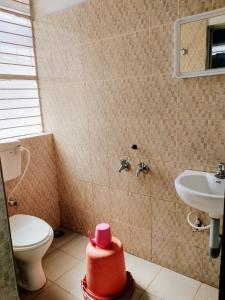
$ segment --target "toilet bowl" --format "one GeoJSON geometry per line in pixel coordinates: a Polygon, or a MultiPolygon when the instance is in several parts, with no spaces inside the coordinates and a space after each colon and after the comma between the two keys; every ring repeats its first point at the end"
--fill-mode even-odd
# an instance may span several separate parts
{"type": "Polygon", "coordinates": [[[17,276],[17,281],[18,285],[27,290],[32,291],[38,290],[44,286],[46,282],[46,277],[43,270],[42,263],[42,259],[44,255],[47,251],[51,244],[53,239],[53,231],[50,225],[44,221],[39,218],[33,216],[20,214],[19,215],[15,215],[9,218],[11,232],[13,251],[15,260],[15,264],[17,276]]]}

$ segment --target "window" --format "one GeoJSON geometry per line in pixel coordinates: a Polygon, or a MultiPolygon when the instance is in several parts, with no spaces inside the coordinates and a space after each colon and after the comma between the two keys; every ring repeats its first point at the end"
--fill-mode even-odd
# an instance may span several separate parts
{"type": "Polygon", "coordinates": [[[42,127],[38,88],[33,40],[32,25],[30,14],[30,7],[29,0],[0,0],[0,139],[15,137],[42,132],[42,127]]]}

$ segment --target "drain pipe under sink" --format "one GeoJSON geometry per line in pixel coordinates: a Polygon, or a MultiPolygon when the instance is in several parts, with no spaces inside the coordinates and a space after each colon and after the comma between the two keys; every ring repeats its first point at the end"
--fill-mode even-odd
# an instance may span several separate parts
{"type": "Polygon", "coordinates": [[[219,256],[221,247],[221,238],[219,233],[220,227],[220,219],[217,219],[211,218],[210,232],[209,241],[209,256],[213,258],[217,258],[219,256]]]}

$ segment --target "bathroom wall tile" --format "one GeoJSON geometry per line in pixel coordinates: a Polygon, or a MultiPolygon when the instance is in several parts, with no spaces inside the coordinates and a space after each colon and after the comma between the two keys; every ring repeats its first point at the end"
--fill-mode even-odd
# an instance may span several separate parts
{"type": "Polygon", "coordinates": [[[166,237],[157,236],[153,234],[152,237],[152,261],[157,264],[164,267],[171,269],[169,270],[173,270],[175,269],[176,261],[176,241],[174,240],[164,238],[166,237]]]}
{"type": "Polygon", "coordinates": [[[96,0],[94,1],[86,1],[82,3],[81,3],[80,7],[81,13],[81,25],[82,23],[81,32],[81,38],[83,42],[87,42],[94,41],[100,39],[102,35],[101,16],[101,0],[96,0]]]}
{"type": "Polygon", "coordinates": [[[128,140],[130,144],[129,145],[129,152],[130,156],[142,159],[142,158],[151,156],[150,143],[150,121],[147,119],[129,119],[128,122],[128,140]],[[137,150],[134,150],[130,147],[134,144],[136,144],[138,148],[137,150]]]}
{"type": "Polygon", "coordinates": [[[110,188],[122,191],[128,191],[128,173],[124,170],[121,172],[119,172],[119,170],[121,166],[121,160],[128,159],[127,157],[115,154],[115,155],[110,156],[109,161],[109,184],[110,188]]]}
{"type": "MultiPolygon", "coordinates": [[[[187,216],[188,214],[191,210],[191,208],[180,201],[181,202],[177,202],[176,207],[176,240],[181,242],[184,243],[188,240],[190,245],[194,247],[198,247],[202,249],[204,249],[204,233],[202,232],[197,232],[193,231],[187,221],[187,216]]],[[[202,219],[201,212],[196,210],[195,209],[194,213],[203,221],[202,219]]]]}
{"type": "Polygon", "coordinates": [[[129,32],[142,30],[148,28],[149,28],[149,1],[145,0],[124,0],[124,12],[125,10],[124,17],[124,26],[125,32],[129,32]]]}
{"type": "Polygon", "coordinates": [[[177,19],[178,15],[178,1],[176,0],[169,1],[161,0],[157,1],[151,0],[149,5],[150,19],[150,27],[152,28],[156,27],[160,27],[165,24],[174,22],[177,19]]]}
{"type": "Polygon", "coordinates": [[[220,258],[214,259],[210,258],[208,255],[208,253],[206,249],[203,253],[203,282],[218,288],[219,284],[220,268],[220,258]]]}
{"type": "Polygon", "coordinates": [[[123,34],[124,24],[124,5],[123,1],[119,0],[103,0],[101,4],[102,18],[101,22],[103,34],[104,37],[110,37],[118,35],[123,34]]]}
{"type": "Polygon", "coordinates": [[[223,0],[212,0],[213,4],[213,9],[215,9],[224,8],[225,6],[225,4],[223,0]]]}
{"type": "Polygon", "coordinates": [[[128,154],[128,142],[127,125],[127,121],[126,119],[122,119],[122,120],[116,117],[116,118],[111,117],[108,121],[109,121],[108,138],[108,151],[110,155],[114,154],[118,154],[123,156],[127,156],[128,154]]]}
{"type": "MultiPolygon", "coordinates": [[[[144,195],[148,196],[151,195],[151,179],[152,181],[151,175],[150,173],[144,174],[145,173],[141,173],[139,177],[135,176],[135,174],[137,167],[140,162],[140,159],[131,158],[131,170],[129,173],[128,186],[129,184],[129,192],[131,193],[135,193],[140,195],[144,195]]],[[[142,159],[142,163],[143,162],[149,166],[151,166],[151,163],[149,159],[142,159]]]]}
{"type": "Polygon", "coordinates": [[[104,69],[103,74],[104,72],[104,79],[122,78],[125,74],[125,43],[124,38],[123,36],[119,36],[112,39],[108,39],[104,40],[103,47],[103,53],[104,69]]]}
{"type": "Polygon", "coordinates": [[[152,202],[152,232],[153,236],[159,237],[167,239],[173,239],[173,241],[176,237],[176,205],[175,203],[159,200],[158,198],[154,199],[153,197],[152,202]]]}
{"type": "Polygon", "coordinates": [[[224,151],[225,145],[225,120],[220,121],[214,120],[210,121],[209,120],[208,137],[208,146],[207,157],[209,161],[215,162],[215,166],[218,162],[225,160],[225,155],[224,151]],[[218,141],[220,141],[219,145],[218,141]]]}
{"type": "Polygon", "coordinates": [[[132,226],[131,227],[131,247],[132,245],[130,252],[132,254],[150,261],[152,259],[151,246],[151,230],[147,230],[146,228],[142,227],[143,228],[132,226]]]}
{"type": "Polygon", "coordinates": [[[210,80],[210,84],[212,97],[212,101],[210,101],[209,106],[209,118],[214,120],[225,119],[225,114],[224,97],[225,91],[224,84],[225,76],[220,76],[212,76],[212,78],[210,80]]]}
{"type": "Polygon", "coordinates": [[[150,119],[175,119],[177,115],[177,106],[178,86],[178,82],[174,79],[167,75],[161,75],[156,76],[151,76],[149,80],[149,89],[148,91],[150,96],[149,103],[148,102],[149,108],[148,110],[150,119]]]}
{"type": "Polygon", "coordinates": [[[111,210],[111,215],[112,219],[118,222],[122,222],[126,224],[130,223],[129,222],[129,210],[130,200],[128,192],[124,191],[112,190],[110,190],[110,194],[111,210]]]}
{"type": "Polygon", "coordinates": [[[128,252],[130,252],[132,247],[131,246],[132,244],[131,228],[128,224],[124,222],[120,222],[115,220],[111,220],[111,223],[110,221],[112,235],[117,238],[121,241],[123,245],[123,249],[128,252]]]}
{"type": "Polygon", "coordinates": [[[91,117],[93,118],[89,118],[89,127],[88,138],[90,141],[90,147],[91,151],[98,152],[108,153],[108,131],[109,123],[106,118],[101,118],[91,117]]]}
{"type": "Polygon", "coordinates": [[[150,85],[150,81],[148,77],[137,77],[133,78],[130,78],[124,81],[124,86],[126,98],[126,110],[125,112],[129,119],[141,119],[146,121],[147,122],[151,116],[149,113],[150,111],[150,94],[151,90],[150,85]]]}
{"type": "Polygon", "coordinates": [[[93,213],[95,214],[96,219],[96,223],[110,222],[112,215],[112,209],[111,211],[112,205],[112,200],[110,196],[110,191],[108,187],[99,185],[93,184],[93,195],[94,205],[94,209],[93,213]]]}
{"type": "Polygon", "coordinates": [[[144,228],[144,229],[149,231],[151,228],[153,211],[151,209],[151,198],[147,196],[143,196],[138,194],[132,194],[134,193],[130,194],[129,195],[129,204],[127,208],[129,216],[128,215],[129,224],[133,227],[140,228],[138,229],[144,228]]]}
{"type": "Polygon", "coordinates": [[[177,149],[178,161],[189,162],[197,162],[200,164],[206,160],[207,134],[207,128],[208,126],[207,121],[201,120],[182,120],[178,122],[177,141],[177,149]]]}
{"type": "Polygon", "coordinates": [[[120,119],[118,120],[124,119],[128,112],[129,107],[128,102],[126,95],[125,80],[121,79],[116,79],[118,80],[108,80],[103,82],[103,86],[100,88],[103,89],[104,102],[106,105],[106,109],[105,113],[108,117],[110,119],[120,119]]]}
{"type": "Polygon", "coordinates": [[[203,258],[203,253],[202,249],[194,247],[191,245],[187,244],[187,242],[183,243],[177,243],[176,261],[176,265],[175,270],[178,272],[195,279],[201,281],[202,281],[203,268],[202,264],[203,258]]]}
{"type": "Polygon", "coordinates": [[[125,35],[125,50],[126,60],[125,65],[126,75],[129,76],[147,76],[149,72],[149,66],[150,68],[149,59],[149,46],[150,48],[149,39],[149,30],[146,30],[138,32],[131,34],[125,35]]]}
{"type": "Polygon", "coordinates": [[[201,0],[197,1],[193,0],[180,0],[179,3],[179,13],[180,17],[193,15],[196,14],[204,12],[209,10],[212,9],[212,1],[210,0],[201,0]]]}
{"type": "Polygon", "coordinates": [[[179,87],[178,108],[178,117],[181,119],[186,119],[207,120],[209,111],[209,105],[213,100],[211,96],[210,83],[209,78],[193,78],[185,80],[180,81],[179,87]]]}
{"type": "MultiPolygon", "coordinates": [[[[21,144],[28,148],[31,153],[31,161],[26,175],[24,178],[23,182],[14,195],[19,201],[19,205],[15,208],[10,208],[9,211],[10,215],[21,213],[30,214],[41,218],[45,220],[54,228],[58,227],[60,223],[60,214],[58,202],[59,200],[57,178],[56,161],[54,149],[54,143],[52,135],[49,134],[28,139],[21,139],[21,144]]],[[[8,195],[15,184],[15,181],[11,181],[6,184],[6,194],[8,195]]],[[[23,167],[27,159],[26,155],[23,152],[22,161],[23,167]]]]}
{"type": "Polygon", "coordinates": [[[108,155],[102,152],[92,152],[91,157],[90,166],[89,166],[91,173],[92,178],[92,182],[98,184],[107,186],[108,184],[109,186],[109,174],[108,159],[108,155]]]}
{"type": "Polygon", "coordinates": [[[171,161],[176,161],[177,157],[176,156],[176,120],[152,120],[151,123],[151,143],[150,147],[151,147],[152,158],[156,160],[171,161]]]}
{"type": "Polygon", "coordinates": [[[173,202],[176,201],[177,197],[178,197],[175,189],[174,182],[175,179],[177,175],[177,164],[173,162],[156,161],[152,161],[150,166],[151,170],[152,182],[151,189],[152,197],[156,199],[160,199],[173,202]]]}
{"type": "Polygon", "coordinates": [[[150,32],[149,55],[150,59],[150,74],[164,74],[169,73],[170,75],[172,71],[173,61],[173,51],[172,24],[168,25],[164,25],[159,28],[152,28],[151,27],[150,32]]]}
{"type": "Polygon", "coordinates": [[[90,118],[97,117],[102,117],[106,116],[108,108],[106,100],[104,97],[104,86],[102,81],[90,81],[92,82],[87,82],[86,87],[86,93],[85,95],[88,107],[88,111],[89,115],[90,118]]]}
{"type": "Polygon", "coordinates": [[[85,74],[85,78],[88,80],[96,80],[103,79],[104,77],[104,66],[102,63],[103,51],[102,47],[102,43],[103,42],[99,41],[98,42],[94,42],[90,44],[87,44],[83,49],[83,58],[85,62],[84,70],[85,74]]]}

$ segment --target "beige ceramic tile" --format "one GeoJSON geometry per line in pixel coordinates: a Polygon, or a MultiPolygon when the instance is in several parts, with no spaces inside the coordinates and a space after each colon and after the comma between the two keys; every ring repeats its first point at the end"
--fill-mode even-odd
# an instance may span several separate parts
{"type": "Polygon", "coordinates": [[[63,289],[54,284],[51,285],[51,286],[47,288],[36,297],[33,299],[40,300],[75,300],[76,298],[74,296],[67,292],[63,289]]]}
{"type": "Polygon", "coordinates": [[[116,189],[122,191],[128,191],[128,175],[127,171],[123,170],[122,172],[119,172],[119,170],[121,166],[121,161],[125,159],[127,159],[129,162],[129,158],[124,156],[115,155],[111,155],[109,159],[109,185],[111,189],[116,189]]]}
{"type": "Polygon", "coordinates": [[[177,136],[176,127],[176,120],[154,120],[152,121],[151,122],[151,143],[150,147],[152,155],[152,156],[155,160],[172,161],[176,161],[176,140],[177,136]]]}
{"type": "Polygon", "coordinates": [[[194,297],[200,285],[200,282],[194,280],[174,272],[163,268],[147,289],[150,294],[154,295],[162,299],[169,300],[193,300],[194,297]]]}
{"type": "Polygon", "coordinates": [[[187,16],[189,16],[207,11],[211,9],[212,9],[212,1],[210,0],[201,0],[197,1],[193,0],[180,0],[179,3],[179,13],[180,17],[187,16]]]}
{"type": "Polygon", "coordinates": [[[139,31],[145,29],[149,27],[149,1],[147,0],[125,0],[124,3],[124,28],[125,32],[139,31]]]}
{"type": "Polygon", "coordinates": [[[201,285],[194,299],[195,300],[218,300],[218,291],[219,293],[218,289],[212,287],[204,284],[201,284],[201,285]]]}
{"type": "Polygon", "coordinates": [[[185,243],[177,243],[176,252],[176,261],[175,268],[176,272],[178,272],[187,276],[193,278],[197,280],[202,281],[203,268],[202,264],[203,260],[203,250],[199,248],[188,245],[187,241],[187,239],[185,243]]]}
{"type": "Polygon", "coordinates": [[[123,33],[124,23],[124,5],[123,1],[119,0],[105,0],[101,3],[102,15],[102,24],[103,36],[106,37],[110,37],[119,35],[123,33]]]}
{"type": "Polygon", "coordinates": [[[209,120],[208,140],[208,151],[207,156],[208,160],[217,163],[225,160],[225,152],[224,154],[225,143],[224,139],[225,135],[225,130],[224,128],[225,124],[225,120],[218,121],[216,120],[211,120],[210,122],[209,120]],[[218,140],[222,141],[218,145],[218,140]]]}
{"type": "Polygon", "coordinates": [[[131,226],[131,244],[132,246],[130,250],[130,253],[148,260],[149,261],[151,261],[152,257],[152,252],[151,233],[151,229],[147,229],[144,227],[139,227],[131,226]]]}
{"type": "Polygon", "coordinates": [[[161,25],[165,24],[170,23],[175,21],[177,19],[178,15],[178,2],[177,0],[167,1],[161,0],[157,0],[159,1],[150,1],[149,9],[150,15],[150,26],[151,28],[163,26],[161,25]]]}
{"type": "Polygon", "coordinates": [[[85,258],[86,252],[86,247],[88,243],[88,238],[84,236],[79,235],[67,243],[60,247],[60,250],[69,255],[74,257],[75,258],[81,260],[85,258]]]}
{"type": "Polygon", "coordinates": [[[36,291],[33,292],[24,290],[19,288],[19,295],[21,300],[30,300],[35,298],[36,297],[52,284],[48,279],[46,285],[42,288],[40,290],[36,291]]]}
{"type": "Polygon", "coordinates": [[[85,265],[84,263],[80,263],[74,267],[68,272],[67,272],[61,277],[56,281],[56,284],[64,289],[68,292],[70,293],[77,298],[81,299],[83,296],[82,297],[81,284],[81,280],[84,278],[85,274],[85,265]]]}
{"type": "Polygon", "coordinates": [[[157,236],[161,238],[169,239],[173,239],[174,240],[176,236],[176,206],[175,202],[162,201],[162,200],[152,198],[152,232],[153,236],[157,236]]]}
{"type": "Polygon", "coordinates": [[[177,259],[176,252],[176,240],[173,240],[165,238],[161,238],[161,235],[158,236],[152,235],[152,262],[153,262],[161,266],[168,268],[172,270],[175,270],[176,264],[176,257],[177,259]]]}
{"type": "Polygon", "coordinates": [[[60,228],[64,233],[64,235],[62,237],[58,238],[54,238],[53,243],[53,247],[58,248],[59,248],[69,241],[78,236],[78,234],[76,234],[76,233],[64,228],[60,228]]]}
{"type": "Polygon", "coordinates": [[[161,267],[157,265],[137,257],[132,255],[129,255],[126,261],[126,264],[127,270],[131,272],[136,282],[138,288],[142,289],[142,290],[146,289],[149,284],[151,283],[158,273],[160,271],[161,267]]]}
{"type": "Polygon", "coordinates": [[[79,263],[79,260],[76,259],[70,255],[64,253],[64,252],[57,250],[53,252],[45,258],[43,260],[43,268],[47,278],[51,281],[55,281],[58,278],[64,273],[70,269],[75,265],[79,263]]]}
{"type": "Polygon", "coordinates": [[[143,300],[163,300],[147,292],[144,292],[144,293],[141,297],[140,299],[143,300]]]}
{"type": "Polygon", "coordinates": [[[110,191],[108,187],[99,185],[93,184],[93,191],[94,207],[94,211],[96,219],[96,223],[109,222],[109,221],[111,218],[111,209],[112,203],[111,205],[110,191]]]}
{"type": "Polygon", "coordinates": [[[177,141],[177,149],[178,161],[183,162],[195,162],[201,164],[206,160],[207,138],[207,130],[208,122],[204,120],[182,120],[178,122],[177,141]]]}
{"type": "Polygon", "coordinates": [[[203,254],[203,282],[217,288],[219,287],[220,268],[220,258],[214,259],[209,257],[208,252],[206,249],[203,254]]]}
{"type": "Polygon", "coordinates": [[[213,9],[215,9],[224,8],[225,6],[224,0],[214,0],[212,1],[213,3],[213,9]]]}
{"type": "Polygon", "coordinates": [[[126,50],[125,48],[126,61],[125,68],[127,77],[128,76],[144,76],[148,75],[149,71],[149,46],[150,48],[149,39],[149,32],[150,31],[146,30],[145,31],[135,32],[137,33],[126,35],[125,38],[125,44],[126,50]]]}

